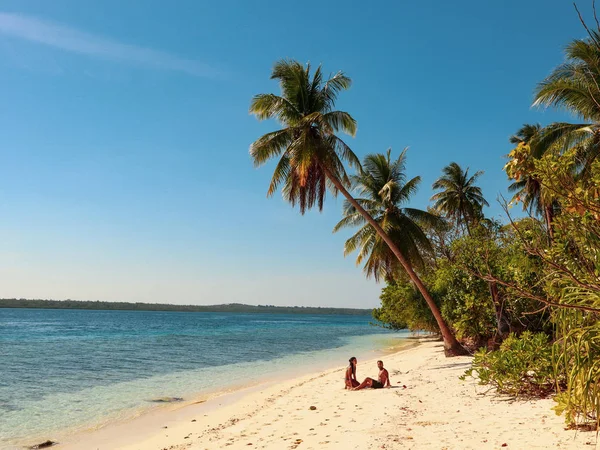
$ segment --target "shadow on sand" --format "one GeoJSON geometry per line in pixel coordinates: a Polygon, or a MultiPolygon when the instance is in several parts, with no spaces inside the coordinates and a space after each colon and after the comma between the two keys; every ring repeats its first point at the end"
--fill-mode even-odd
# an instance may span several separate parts
{"type": "Polygon", "coordinates": [[[448,369],[462,367],[466,367],[471,365],[471,362],[456,362],[458,363],[453,363],[440,366],[432,367],[432,368],[437,370],[440,369],[448,369]]]}

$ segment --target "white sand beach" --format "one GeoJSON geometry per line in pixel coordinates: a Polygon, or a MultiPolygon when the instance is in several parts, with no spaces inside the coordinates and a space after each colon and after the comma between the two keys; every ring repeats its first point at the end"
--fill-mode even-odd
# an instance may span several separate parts
{"type": "MultiPolygon", "coordinates": [[[[352,392],[343,389],[343,368],[332,370],[269,385],[262,385],[231,395],[214,398],[206,402],[154,414],[78,436],[74,441],[56,447],[66,449],[229,449],[462,449],[546,449],[550,448],[571,449],[594,448],[596,444],[596,433],[565,430],[563,418],[555,415],[552,400],[516,401],[498,396],[473,380],[461,381],[457,379],[470,364],[470,357],[444,358],[440,342],[426,341],[417,347],[386,356],[383,361],[391,376],[393,388],[352,392]]],[[[377,374],[376,361],[359,361],[357,373],[359,379],[377,374]]]]}

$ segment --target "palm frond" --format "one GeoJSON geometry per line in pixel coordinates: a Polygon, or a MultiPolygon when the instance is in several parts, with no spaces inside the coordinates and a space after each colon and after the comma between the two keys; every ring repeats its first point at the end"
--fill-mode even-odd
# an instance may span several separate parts
{"type": "Polygon", "coordinates": [[[357,125],[356,121],[349,113],[341,111],[331,111],[322,115],[322,121],[330,127],[334,133],[341,131],[349,135],[354,137],[356,133],[357,129],[357,125]]]}
{"type": "Polygon", "coordinates": [[[255,167],[259,167],[271,159],[282,154],[293,143],[291,130],[287,129],[283,129],[265,134],[250,146],[250,154],[253,160],[255,167]]]}

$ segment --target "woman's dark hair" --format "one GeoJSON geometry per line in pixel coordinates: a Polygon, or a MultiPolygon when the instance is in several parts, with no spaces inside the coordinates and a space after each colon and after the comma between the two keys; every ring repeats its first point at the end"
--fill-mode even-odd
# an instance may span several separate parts
{"type": "Polygon", "coordinates": [[[356,366],[352,362],[358,360],[354,356],[349,359],[350,367],[352,368],[352,372],[356,377],[356,366]]]}

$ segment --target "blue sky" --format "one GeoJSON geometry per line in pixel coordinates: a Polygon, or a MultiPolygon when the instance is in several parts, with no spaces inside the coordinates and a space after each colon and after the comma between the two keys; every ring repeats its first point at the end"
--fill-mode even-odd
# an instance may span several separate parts
{"type": "MultiPolygon", "coordinates": [[[[425,208],[432,193],[431,183],[451,160],[485,173],[480,182],[491,206],[485,213],[499,217],[502,212],[495,200],[508,184],[502,169],[510,135],[524,122],[548,122],[566,117],[530,108],[534,85],[563,60],[563,49],[570,39],[585,36],[570,1],[412,2],[322,2],[315,5],[278,1],[159,1],[3,0],[0,4],[0,158],[0,297],[13,297],[209,304],[231,302],[258,304],[376,307],[381,286],[366,280],[352,258],[343,259],[344,234],[332,235],[330,230],[340,217],[341,199],[328,199],[323,213],[311,212],[303,217],[280,199],[265,197],[272,166],[254,170],[248,155],[248,144],[277,125],[257,122],[247,111],[253,94],[278,91],[269,77],[273,61],[286,57],[323,65],[326,72],[344,71],[354,80],[353,88],[340,97],[338,108],[349,111],[358,120],[358,135],[348,141],[358,155],[408,147],[408,175],[422,175],[422,185],[411,206],[425,208]]],[[[580,1],[583,11],[589,12],[592,3],[580,1]]]]}

